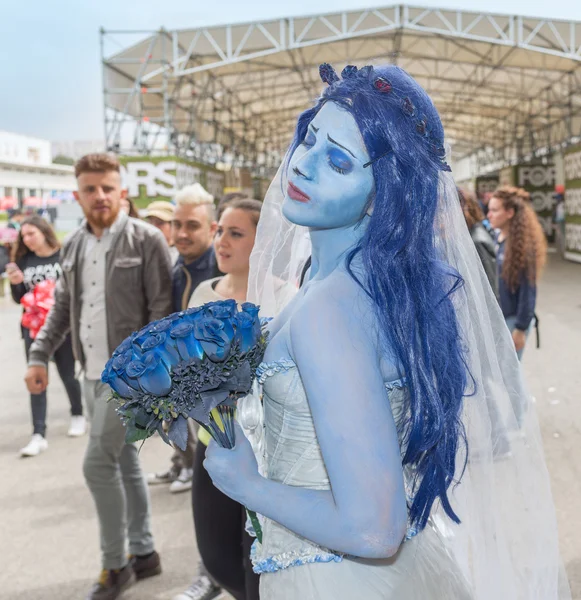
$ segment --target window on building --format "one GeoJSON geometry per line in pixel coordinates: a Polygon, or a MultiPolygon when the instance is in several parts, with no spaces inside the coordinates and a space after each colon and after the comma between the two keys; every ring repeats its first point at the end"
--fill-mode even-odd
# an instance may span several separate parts
{"type": "Polygon", "coordinates": [[[38,148],[29,147],[28,150],[28,160],[34,163],[38,163],[40,160],[40,153],[38,148]]]}

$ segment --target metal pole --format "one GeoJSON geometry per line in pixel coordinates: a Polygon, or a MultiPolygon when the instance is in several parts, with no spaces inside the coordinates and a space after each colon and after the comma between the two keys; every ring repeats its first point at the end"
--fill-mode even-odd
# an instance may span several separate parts
{"type": "Polygon", "coordinates": [[[105,73],[104,46],[105,29],[100,26],[99,33],[100,44],[101,64],[102,85],[103,103],[103,124],[105,140],[105,150],[109,150],[108,128],[107,113],[107,90],[105,73]]]}

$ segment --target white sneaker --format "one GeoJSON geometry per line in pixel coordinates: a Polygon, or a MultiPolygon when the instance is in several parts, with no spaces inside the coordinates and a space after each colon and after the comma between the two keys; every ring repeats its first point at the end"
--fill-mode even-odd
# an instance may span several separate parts
{"type": "Polygon", "coordinates": [[[38,434],[34,434],[31,439],[29,443],[25,447],[20,450],[21,457],[30,457],[35,456],[44,451],[48,448],[48,443],[42,435],[38,434]]]}
{"type": "Polygon", "coordinates": [[[190,490],[192,486],[193,469],[182,468],[179,475],[177,479],[171,483],[169,490],[172,493],[179,493],[190,490]]]}
{"type": "Polygon", "coordinates": [[[67,434],[70,437],[79,437],[83,436],[86,432],[86,421],[85,416],[81,415],[79,416],[72,416],[67,434]]]}
{"type": "Polygon", "coordinates": [[[205,575],[201,575],[194,580],[187,590],[173,597],[173,600],[212,600],[220,596],[222,590],[218,587],[205,575]]]}
{"type": "Polygon", "coordinates": [[[146,477],[147,483],[150,485],[166,484],[170,484],[176,480],[179,473],[176,474],[176,472],[172,467],[166,471],[154,473],[148,473],[146,477]]]}

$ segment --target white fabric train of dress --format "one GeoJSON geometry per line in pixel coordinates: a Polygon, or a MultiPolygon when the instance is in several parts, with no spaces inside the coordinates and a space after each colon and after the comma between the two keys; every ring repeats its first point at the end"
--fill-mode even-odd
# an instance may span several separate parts
{"type": "MultiPolygon", "coordinates": [[[[342,555],[320,547],[290,531],[272,520],[264,519],[263,524],[263,545],[255,541],[252,556],[255,570],[261,573],[260,594],[263,600],[463,600],[470,600],[472,596],[466,581],[446,547],[444,538],[432,524],[418,534],[410,527],[404,542],[395,556],[382,560],[365,560],[342,555]]],[[[272,363],[262,364],[259,368],[258,377],[263,386],[265,433],[265,473],[268,478],[289,485],[315,489],[329,489],[330,485],[321,453],[308,403],[298,370],[291,360],[285,359],[272,363]]],[[[406,382],[399,381],[386,384],[396,424],[401,418],[406,382]]],[[[412,475],[404,472],[404,480],[412,475]]]]}

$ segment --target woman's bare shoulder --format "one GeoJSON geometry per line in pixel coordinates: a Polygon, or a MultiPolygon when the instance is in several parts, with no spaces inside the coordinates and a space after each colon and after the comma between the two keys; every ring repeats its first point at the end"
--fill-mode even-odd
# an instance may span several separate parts
{"type": "Polygon", "coordinates": [[[335,319],[337,327],[355,329],[365,328],[369,333],[377,331],[376,316],[371,299],[363,287],[347,272],[337,271],[332,274],[321,282],[309,282],[309,286],[293,314],[291,320],[291,328],[295,324],[318,318],[323,314],[335,319]]]}

